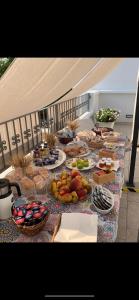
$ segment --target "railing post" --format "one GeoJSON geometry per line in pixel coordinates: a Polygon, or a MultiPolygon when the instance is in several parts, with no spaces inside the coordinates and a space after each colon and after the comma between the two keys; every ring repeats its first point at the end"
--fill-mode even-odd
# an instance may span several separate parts
{"type": "Polygon", "coordinates": [[[58,104],[55,104],[55,114],[56,120],[55,118],[56,124],[56,126],[55,127],[57,132],[59,129],[59,117],[58,104]]]}
{"type": "Polygon", "coordinates": [[[89,93],[87,94],[88,96],[88,101],[87,99],[88,103],[88,104],[87,108],[89,112],[90,110],[90,99],[91,97],[89,93]]]}

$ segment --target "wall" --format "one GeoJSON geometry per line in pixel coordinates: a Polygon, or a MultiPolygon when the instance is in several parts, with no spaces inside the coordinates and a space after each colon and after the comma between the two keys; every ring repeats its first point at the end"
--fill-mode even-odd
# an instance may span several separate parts
{"type": "Polygon", "coordinates": [[[92,87],[89,92],[93,90],[97,90],[101,91],[103,90],[108,91],[106,90],[117,91],[128,91],[135,92],[137,87],[137,77],[139,66],[139,58],[125,58],[123,62],[115,68],[116,69],[112,72],[103,80],[98,84],[97,85],[92,87]]]}
{"type": "Polygon", "coordinates": [[[126,114],[133,115],[135,99],[135,93],[123,92],[119,92],[101,91],[99,92],[94,92],[89,95],[91,95],[90,100],[90,110],[91,114],[93,114],[99,109],[103,107],[105,108],[106,107],[114,108],[118,110],[120,110],[120,116],[117,122],[128,122],[128,123],[133,121],[133,118],[126,118],[126,114]]]}
{"type": "Polygon", "coordinates": [[[115,108],[121,111],[121,115],[117,122],[132,122],[134,118],[130,119],[126,119],[126,114],[133,114],[134,110],[135,97],[137,88],[137,81],[139,65],[139,58],[125,58],[123,62],[115,68],[116,69],[102,81],[87,92],[91,93],[91,98],[90,102],[92,102],[90,108],[93,113],[99,108],[104,107],[110,107],[115,108]]]}
{"type": "Polygon", "coordinates": [[[99,108],[104,107],[104,108],[107,107],[114,108],[120,111],[120,116],[118,120],[118,122],[132,122],[133,118],[132,119],[128,118],[126,118],[126,114],[131,115],[133,115],[135,98],[135,94],[133,93],[119,93],[121,92],[114,93],[110,93],[104,92],[106,93],[100,93],[99,96],[99,108]]]}

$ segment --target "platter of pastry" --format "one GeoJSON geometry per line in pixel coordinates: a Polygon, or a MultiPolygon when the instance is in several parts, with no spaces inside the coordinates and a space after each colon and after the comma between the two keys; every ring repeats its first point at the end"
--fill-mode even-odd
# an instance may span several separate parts
{"type": "Polygon", "coordinates": [[[84,130],[79,132],[78,131],[77,136],[80,140],[85,141],[93,139],[96,137],[96,133],[91,130],[84,130]]]}
{"type": "Polygon", "coordinates": [[[90,151],[86,142],[80,141],[73,141],[75,142],[68,143],[65,148],[64,150],[67,155],[71,157],[83,157],[89,155],[91,151],[90,151]]]}
{"type": "Polygon", "coordinates": [[[70,169],[81,170],[81,171],[86,170],[92,169],[95,165],[95,164],[94,160],[90,158],[89,159],[81,158],[83,159],[75,158],[71,158],[73,159],[68,159],[66,162],[66,167],[70,169]]]}

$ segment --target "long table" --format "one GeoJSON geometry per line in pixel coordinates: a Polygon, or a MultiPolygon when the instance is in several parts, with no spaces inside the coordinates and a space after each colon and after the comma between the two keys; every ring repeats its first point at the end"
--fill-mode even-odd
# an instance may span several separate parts
{"type": "MultiPolygon", "coordinates": [[[[114,195],[114,206],[111,212],[106,215],[98,214],[98,235],[97,242],[114,242],[116,241],[118,226],[118,220],[120,204],[120,200],[122,192],[122,187],[124,180],[124,166],[125,146],[127,138],[125,136],[124,141],[124,147],[119,147],[117,152],[120,165],[119,169],[115,173],[115,180],[110,183],[102,185],[109,189],[114,195]]],[[[27,236],[19,233],[17,238],[12,242],[50,242],[54,229],[57,224],[59,215],[65,212],[67,213],[76,212],[92,214],[96,213],[94,208],[91,202],[91,196],[87,201],[83,202],[79,202],[75,204],[64,204],[57,202],[50,194],[46,195],[38,195],[37,198],[43,202],[47,202],[49,208],[51,213],[49,218],[45,226],[41,232],[36,235],[32,237],[27,236]]],[[[51,172],[56,174],[60,173],[63,169],[67,169],[64,164],[57,168],[51,172]]],[[[97,168],[95,167],[88,171],[83,171],[88,178],[92,177],[92,172],[97,168]]],[[[88,157],[92,157],[97,160],[98,155],[97,150],[92,152],[88,157]]],[[[60,148],[63,148],[62,144],[60,148]]]]}

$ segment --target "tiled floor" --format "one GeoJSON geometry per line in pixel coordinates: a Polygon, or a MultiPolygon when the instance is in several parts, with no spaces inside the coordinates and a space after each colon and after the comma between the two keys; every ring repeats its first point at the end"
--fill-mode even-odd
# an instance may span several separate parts
{"type": "MultiPolygon", "coordinates": [[[[119,218],[118,231],[117,238],[117,242],[137,242],[139,225],[139,193],[129,192],[127,193],[123,192],[121,200],[119,218]]],[[[123,124],[119,124],[115,125],[115,130],[127,135],[130,139],[132,127],[132,124],[127,125],[123,124]]],[[[127,152],[125,158],[125,180],[128,180],[129,169],[130,167],[130,152],[127,152]]],[[[137,154],[136,161],[135,178],[134,176],[135,183],[139,183],[139,152],[137,154]]]]}

